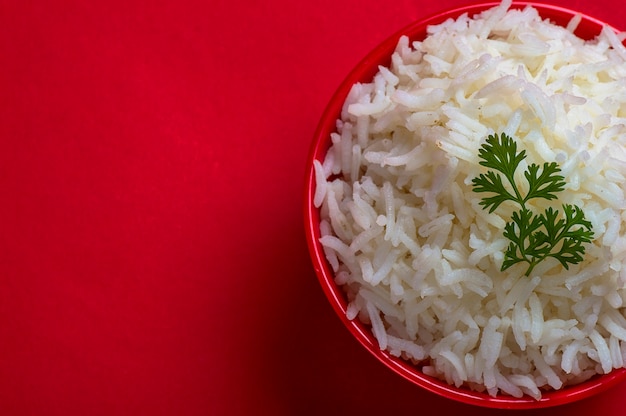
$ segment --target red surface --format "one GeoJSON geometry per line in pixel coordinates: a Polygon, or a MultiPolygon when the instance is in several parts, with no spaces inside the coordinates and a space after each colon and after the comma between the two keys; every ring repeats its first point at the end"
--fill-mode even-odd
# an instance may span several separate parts
{"type": "MultiPolygon", "coordinates": [[[[208,1],[140,1],[1,2],[0,14],[0,415],[190,415],[427,414],[452,411],[463,415],[493,415],[502,413],[447,401],[415,387],[376,361],[347,331],[324,296],[309,260],[302,221],[302,201],[306,158],[315,127],[330,96],[354,65],[378,43],[419,17],[461,4],[458,0],[386,2],[367,0],[301,2],[208,1]]],[[[624,415],[626,386],[621,384],[598,396],[565,406],[515,414],[534,415],[624,415]]],[[[622,4],[562,0],[552,2],[590,14],[621,29],[626,17],[622,4]]]]}

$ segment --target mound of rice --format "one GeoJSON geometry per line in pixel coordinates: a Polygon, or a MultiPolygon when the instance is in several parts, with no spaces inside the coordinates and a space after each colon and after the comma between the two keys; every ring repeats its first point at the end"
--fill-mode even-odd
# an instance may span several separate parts
{"type": "Polygon", "coordinates": [[[626,180],[626,53],[621,36],[608,27],[593,41],[585,41],[572,34],[580,18],[563,28],[541,18],[535,8],[512,9],[508,0],[472,18],[466,15],[429,28],[425,40],[411,43],[405,36],[399,42],[388,67],[381,67],[371,83],[354,84],[345,104],[325,160],[314,162],[316,178],[315,205],[321,208],[321,242],[338,284],[344,288],[349,299],[348,316],[370,325],[381,349],[416,363],[423,372],[455,385],[495,394],[540,398],[543,391],[562,388],[624,366],[626,351],[625,285],[626,279],[625,190],[626,180]],[[491,215],[478,204],[482,195],[472,191],[471,180],[486,170],[478,164],[478,149],[489,134],[503,132],[515,138],[528,155],[525,163],[559,162],[567,185],[556,202],[580,205],[593,227],[595,240],[586,247],[585,261],[566,270],[554,259],[542,261],[527,278],[524,263],[500,272],[507,241],[501,233],[515,206],[504,204],[491,215]]]}

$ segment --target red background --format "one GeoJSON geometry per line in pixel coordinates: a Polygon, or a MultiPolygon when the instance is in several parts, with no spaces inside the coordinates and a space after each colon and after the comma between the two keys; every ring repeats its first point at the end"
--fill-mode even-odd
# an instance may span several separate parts
{"type": "MultiPolygon", "coordinates": [[[[377,362],[351,337],[325,299],[309,261],[302,221],[304,166],[312,135],[327,101],[346,74],[374,46],[414,20],[466,2],[454,0],[429,1],[327,0],[305,2],[242,0],[86,2],[0,1],[0,415],[181,415],[428,414],[451,411],[463,415],[494,415],[502,413],[447,401],[416,388],[377,362]]],[[[626,385],[619,385],[597,397],[557,408],[516,412],[525,415],[625,415],[626,385]]],[[[551,3],[574,8],[623,29],[626,11],[619,3],[556,0],[551,3]]]]}

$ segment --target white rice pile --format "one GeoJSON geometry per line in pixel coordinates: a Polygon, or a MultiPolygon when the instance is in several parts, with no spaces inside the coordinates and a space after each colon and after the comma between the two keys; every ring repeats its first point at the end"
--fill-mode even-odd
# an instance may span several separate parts
{"type": "Polygon", "coordinates": [[[583,41],[572,33],[580,19],[575,19],[565,28],[541,19],[533,7],[513,11],[506,0],[498,6],[473,17],[464,16],[429,28],[426,40],[412,43],[401,37],[389,67],[381,67],[371,83],[354,85],[344,106],[331,147],[323,161],[315,161],[316,187],[314,202],[321,209],[321,240],[338,284],[344,287],[349,300],[348,316],[370,325],[381,349],[421,365],[423,372],[455,385],[489,393],[540,398],[543,391],[559,389],[624,366],[626,359],[626,262],[625,204],[626,168],[626,52],[620,35],[607,28],[593,41],[583,41]],[[490,133],[511,135],[528,154],[525,163],[559,162],[567,185],[556,202],[579,205],[593,226],[595,240],[586,246],[585,261],[566,270],[554,258],[541,262],[527,278],[525,263],[500,272],[507,241],[501,233],[515,206],[504,204],[491,215],[477,203],[486,195],[473,192],[471,180],[486,170],[478,165],[478,149],[490,133]]]}

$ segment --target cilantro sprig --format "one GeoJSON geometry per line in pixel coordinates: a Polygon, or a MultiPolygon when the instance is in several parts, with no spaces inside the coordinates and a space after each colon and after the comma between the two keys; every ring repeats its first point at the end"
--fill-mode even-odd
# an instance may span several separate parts
{"type": "Polygon", "coordinates": [[[564,191],[565,183],[559,166],[556,162],[544,163],[542,167],[533,163],[528,166],[524,176],[528,185],[525,195],[515,181],[515,172],[526,156],[525,150],[517,152],[517,143],[510,137],[503,133],[499,135],[490,135],[479,150],[480,165],[492,169],[473,179],[473,191],[479,193],[489,193],[494,195],[481,198],[480,205],[491,213],[506,201],[511,201],[519,205],[520,209],[512,214],[511,221],[505,225],[503,236],[510,241],[501,268],[502,272],[520,261],[529,263],[525,275],[529,276],[536,265],[548,257],[556,258],[567,270],[570,264],[577,264],[582,261],[585,250],[584,244],[592,241],[593,237],[592,224],[585,219],[584,212],[577,206],[569,204],[562,204],[563,214],[551,207],[538,214],[534,213],[527,204],[531,199],[540,198],[548,200],[558,199],[556,193],[564,191]]]}

